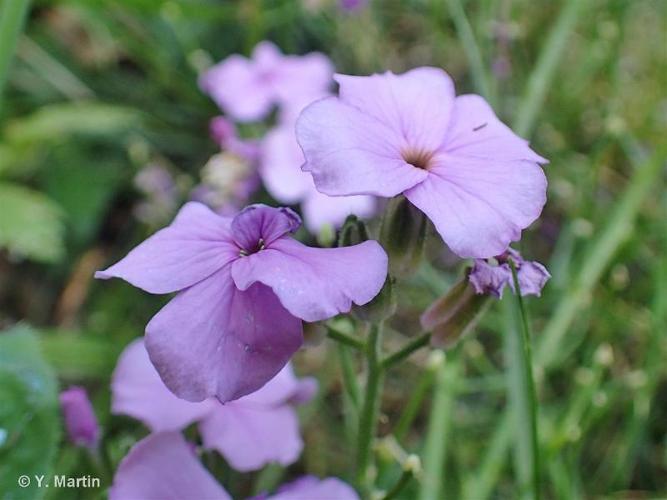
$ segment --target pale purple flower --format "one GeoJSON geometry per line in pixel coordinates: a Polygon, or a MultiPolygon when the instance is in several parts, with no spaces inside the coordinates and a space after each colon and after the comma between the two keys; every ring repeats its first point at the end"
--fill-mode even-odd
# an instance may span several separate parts
{"type": "Polygon", "coordinates": [[[319,53],[313,53],[302,56],[285,56],[272,42],[264,41],[256,46],[250,59],[235,54],[209,69],[200,79],[200,87],[213,98],[220,108],[236,120],[245,122],[259,120],[265,117],[275,105],[286,103],[304,94],[309,95],[320,93],[328,89],[333,71],[333,66],[327,57],[319,53]]]}
{"type": "Polygon", "coordinates": [[[369,0],[339,0],[339,4],[342,9],[351,12],[359,10],[364,7],[365,7],[369,0]]]}
{"type": "Polygon", "coordinates": [[[437,68],[423,67],[398,75],[388,73],[363,77],[336,75],[335,79],[340,85],[340,96],[325,98],[308,106],[297,121],[297,137],[307,159],[303,169],[312,173],[318,190],[329,195],[365,194],[392,197],[402,193],[431,219],[447,245],[461,257],[485,258],[500,254],[538,217],[546,200],[546,180],[540,164],[547,161],[530,149],[527,143],[499,121],[484,99],[476,95],[455,96],[453,81],[445,72],[437,68]]]}
{"type": "Polygon", "coordinates": [[[156,163],[150,163],[142,168],[137,174],[134,179],[134,186],[144,195],[144,199],[134,208],[134,212],[137,218],[141,221],[148,224],[160,224],[173,215],[178,203],[178,189],[174,179],[168,169],[161,165],[156,163]]]}
{"type": "MultiPolygon", "coordinates": [[[[128,500],[149,499],[172,500],[192,499],[203,500],[231,500],[231,496],[201,464],[192,448],[180,433],[168,432],[150,435],[134,445],[128,454],[121,462],[115,474],[112,486],[109,493],[110,500],[128,500]]],[[[358,496],[353,489],[337,478],[327,478],[323,480],[308,476],[281,487],[275,495],[255,497],[265,500],[358,500],[358,496]]]]}
{"type": "Polygon", "coordinates": [[[262,144],[262,155],[259,173],[268,192],[279,202],[290,204],[300,203],[306,226],[310,232],[317,233],[324,225],[330,225],[336,228],[340,227],[348,215],[354,214],[362,218],[372,216],[375,210],[375,201],[373,197],[364,195],[331,197],[317,191],[311,175],[300,168],[304,161],[303,154],[296,140],[293,124],[288,123],[277,127],[267,133],[262,144]]]}
{"type": "Polygon", "coordinates": [[[90,401],[84,388],[76,386],[73,386],[60,393],[59,400],[64,419],[65,426],[69,440],[75,445],[91,448],[95,448],[98,444],[100,432],[96,416],[90,401]]]}
{"type": "Polygon", "coordinates": [[[233,468],[240,471],[257,470],[272,462],[277,462],[285,466],[295,462],[302,451],[303,443],[299,432],[298,419],[294,405],[307,402],[313,397],[317,389],[317,382],[311,378],[297,379],[289,363],[259,390],[249,395],[223,405],[214,397],[201,402],[191,402],[177,398],[164,384],[150,361],[142,340],[138,339],[131,343],[121,355],[112,378],[112,413],[129,415],[142,421],[153,432],[179,431],[194,423],[198,424],[204,447],[219,451],[233,468]]]}
{"type": "Polygon", "coordinates": [[[260,146],[258,141],[250,139],[243,139],[239,136],[234,124],[223,116],[219,116],[212,119],[210,123],[210,131],[213,138],[223,151],[228,151],[244,159],[249,163],[256,163],[260,155],[260,146]]]}
{"type": "Polygon", "coordinates": [[[506,252],[495,258],[495,265],[483,259],[476,259],[469,275],[469,280],[477,294],[489,294],[501,298],[505,286],[509,286],[513,292],[516,292],[509,259],[513,261],[516,268],[518,281],[522,296],[531,295],[540,296],[543,287],[551,276],[543,265],[535,261],[527,261],[514,249],[508,248],[506,252]]]}
{"type": "Polygon", "coordinates": [[[281,370],[303,341],[301,320],[319,321],[350,310],[353,303],[361,305],[369,302],[380,290],[387,274],[387,255],[377,242],[369,241],[350,247],[331,249],[310,248],[289,237],[300,225],[300,218],[289,209],[255,205],[247,207],[233,218],[218,216],[203,205],[192,202],[183,207],[172,224],[146,240],[119,262],[107,269],[96,273],[96,278],[107,279],[117,276],[148,292],[157,294],[179,292],[146,326],[146,349],[166,386],[180,398],[198,402],[215,395],[223,403],[256,391],[281,370]]]}

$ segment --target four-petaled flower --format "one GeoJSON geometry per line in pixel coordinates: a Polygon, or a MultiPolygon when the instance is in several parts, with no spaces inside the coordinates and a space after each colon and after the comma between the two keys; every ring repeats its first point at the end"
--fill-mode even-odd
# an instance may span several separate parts
{"type": "Polygon", "coordinates": [[[291,209],[254,205],[247,207],[233,218],[216,215],[202,204],[191,202],[183,207],[172,224],[146,240],[115,265],[96,273],[97,278],[106,279],[118,277],[150,293],[161,294],[179,292],[146,326],[146,347],[150,357],[166,386],[179,397],[191,401],[201,401],[215,395],[222,402],[233,400],[257,390],[279,372],[302,343],[302,321],[318,321],[349,311],[353,303],[362,305],[373,299],[384,283],[387,271],[387,255],[376,241],[368,241],[351,247],[326,249],[308,247],[289,237],[302,223],[291,209]]]}
{"type": "Polygon", "coordinates": [[[546,199],[546,179],[540,164],[547,161],[531,150],[526,142],[501,123],[483,98],[476,95],[455,96],[452,79],[441,69],[423,67],[397,76],[389,72],[365,77],[335,75],[340,87],[339,97],[328,97],[313,103],[304,110],[297,122],[297,138],[307,160],[302,169],[311,172],[318,190],[329,195],[369,194],[391,198],[402,193],[432,220],[437,230],[449,247],[461,257],[486,258],[501,254],[540,214],[546,199]]]}

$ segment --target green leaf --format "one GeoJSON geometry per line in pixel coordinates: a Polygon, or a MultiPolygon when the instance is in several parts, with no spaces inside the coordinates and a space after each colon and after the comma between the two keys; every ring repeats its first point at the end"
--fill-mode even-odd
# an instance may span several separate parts
{"type": "Polygon", "coordinates": [[[52,371],[42,358],[36,338],[29,327],[19,326],[0,336],[0,435],[0,500],[32,499],[41,497],[45,490],[38,490],[34,477],[50,474],[60,434],[60,424],[57,399],[57,387],[56,380],[52,371]],[[18,477],[27,474],[32,480],[30,486],[24,488],[18,487],[18,477]]]}
{"type": "Polygon", "coordinates": [[[50,199],[39,193],[17,185],[6,183],[0,183],[0,247],[7,248],[10,252],[39,261],[52,262],[62,257],[64,250],[62,238],[64,227],[60,208],[50,199]]]}

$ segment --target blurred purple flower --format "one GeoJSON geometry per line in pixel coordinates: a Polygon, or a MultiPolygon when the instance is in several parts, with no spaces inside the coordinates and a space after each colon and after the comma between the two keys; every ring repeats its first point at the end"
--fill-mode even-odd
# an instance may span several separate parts
{"type": "Polygon", "coordinates": [[[112,413],[129,415],[142,421],[153,432],[175,431],[182,430],[194,422],[198,423],[204,447],[218,450],[234,469],[241,471],[256,470],[271,462],[289,465],[298,459],[303,446],[299,431],[298,418],[293,406],[311,400],[317,389],[317,381],[311,378],[297,379],[289,363],[259,390],[249,395],[224,405],[214,398],[195,403],[178,398],[167,389],[151,363],[142,340],[138,339],[131,343],[121,355],[112,378],[112,413]]]}
{"type": "MultiPolygon", "coordinates": [[[[192,449],[180,433],[170,432],[150,435],[134,445],[117,469],[109,495],[110,500],[164,499],[231,500],[231,497],[207,470],[200,463],[192,449]]],[[[284,486],[273,496],[264,495],[257,497],[266,500],[355,500],[359,498],[352,488],[336,478],[330,478],[319,480],[313,477],[305,477],[284,486]]]]}
{"type": "Polygon", "coordinates": [[[212,119],[210,125],[211,136],[219,145],[223,151],[228,151],[244,159],[249,163],[256,163],[260,155],[260,146],[257,140],[245,140],[239,137],[235,125],[223,116],[219,116],[212,119]]]}
{"type": "Polygon", "coordinates": [[[137,218],[141,221],[148,224],[161,224],[172,215],[177,206],[178,200],[178,190],[170,171],[158,163],[150,163],[142,168],[137,174],[134,179],[134,186],[144,195],[144,199],[135,207],[134,212],[137,218]]]}
{"type": "Polygon", "coordinates": [[[494,265],[483,259],[476,259],[469,275],[469,280],[477,294],[489,294],[501,298],[505,286],[509,286],[516,293],[509,259],[514,262],[517,272],[517,277],[522,296],[531,295],[540,296],[543,287],[551,276],[543,265],[534,261],[527,261],[514,249],[509,248],[502,255],[495,257],[498,264],[494,265]]]}
{"type": "Polygon", "coordinates": [[[364,195],[331,197],[317,191],[311,175],[300,168],[304,161],[303,154],[296,140],[293,124],[277,126],[266,135],[262,144],[262,159],[259,172],[267,190],[277,201],[288,204],[301,203],[305,224],[310,232],[316,233],[324,226],[329,224],[335,228],[340,227],[348,215],[353,214],[363,218],[371,216],[375,209],[375,201],[373,197],[364,195]]]}
{"type": "Polygon", "coordinates": [[[69,440],[75,445],[91,448],[95,448],[98,444],[100,432],[96,416],[86,392],[82,387],[74,386],[60,393],[59,399],[69,440]]]}
{"type": "Polygon", "coordinates": [[[146,347],[153,363],[167,387],[179,397],[191,401],[201,401],[215,395],[223,403],[256,391],[281,370],[303,341],[301,320],[318,321],[350,310],[353,302],[360,305],[367,303],[380,291],[387,273],[387,255],[377,242],[369,241],[350,247],[330,249],[310,248],[291,238],[290,234],[297,230],[301,222],[298,216],[289,209],[254,205],[247,207],[233,218],[216,215],[203,205],[192,202],[183,207],[172,224],[146,240],[115,265],[94,275],[101,279],[119,277],[150,293],[178,293],[146,326],[146,347]]]}
{"type": "Polygon", "coordinates": [[[342,9],[348,11],[355,11],[359,10],[367,5],[368,0],[339,0],[339,4],[342,9]]]}
{"type": "Polygon", "coordinates": [[[327,57],[319,53],[313,53],[302,56],[284,56],[272,42],[265,41],[258,44],[253,51],[251,60],[236,54],[230,56],[204,73],[200,79],[200,87],[213,98],[220,108],[236,120],[244,122],[262,119],[269,113],[274,105],[287,103],[300,96],[316,94],[326,91],[330,84],[333,66],[327,57]]]}
{"type": "Polygon", "coordinates": [[[365,77],[335,75],[340,87],[340,95],[315,102],[304,110],[297,122],[297,137],[307,159],[303,169],[312,173],[317,190],[330,195],[372,194],[377,196],[392,197],[402,193],[431,219],[447,245],[461,257],[487,258],[504,252],[511,241],[519,239],[522,230],[538,217],[546,200],[546,179],[540,164],[547,161],[529,149],[528,144],[499,121],[484,99],[476,95],[455,96],[453,81],[445,72],[437,68],[423,67],[397,76],[389,72],[365,77]]]}

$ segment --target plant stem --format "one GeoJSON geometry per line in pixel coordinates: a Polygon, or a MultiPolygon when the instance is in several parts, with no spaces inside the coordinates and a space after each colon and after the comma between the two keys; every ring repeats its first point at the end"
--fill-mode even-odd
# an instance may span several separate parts
{"type": "Polygon", "coordinates": [[[344,387],[355,413],[359,411],[360,392],[356,376],[350,355],[349,348],[345,345],[339,344],[337,345],[344,387]]]}
{"type": "Polygon", "coordinates": [[[2,106],[1,96],[6,81],[9,68],[16,46],[18,38],[22,30],[28,10],[29,0],[4,0],[0,6],[0,111],[2,106]]]}
{"type": "Polygon", "coordinates": [[[431,334],[429,331],[416,337],[405,344],[402,348],[390,355],[384,358],[381,363],[383,369],[387,369],[392,366],[400,362],[409,356],[414,352],[425,346],[430,342],[431,334]]]}
{"type": "Polygon", "coordinates": [[[390,500],[396,498],[398,495],[413,478],[415,476],[415,472],[413,468],[407,467],[403,471],[400,477],[396,483],[384,496],[382,500],[390,500]]]}
{"type": "Polygon", "coordinates": [[[529,325],[514,262],[510,260],[516,298],[516,315],[509,309],[508,314],[509,323],[506,336],[509,371],[508,386],[511,406],[514,413],[516,433],[517,470],[521,493],[532,491],[529,497],[536,500],[540,498],[540,481],[539,448],[537,426],[537,403],[532,368],[532,357],[530,341],[529,325]],[[520,320],[512,322],[513,317],[520,320]]]}
{"type": "Polygon", "coordinates": [[[365,349],[365,343],[361,340],[357,338],[340,331],[328,324],[324,324],[327,331],[327,336],[331,339],[356,349],[361,350],[365,349]]]}
{"type": "Polygon", "coordinates": [[[438,365],[435,375],[435,385],[434,398],[431,409],[423,456],[424,462],[423,479],[419,496],[419,500],[442,500],[443,496],[442,491],[445,461],[449,428],[451,420],[458,369],[458,360],[448,358],[447,362],[438,365]]]}
{"type": "Polygon", "coordinates": [[[362,497],[369,498],[372,487],[374,474],[372,470],[373,460],[373,439],[376,433],[378,417],[380,408],[381,390],[383,379],[383,373],[381,362],[382,323],[371,325],[366,345],[367,371],[367,377],[363,403],[359,421],[357,448],[357,481],[362,491],[362,497]]]}

